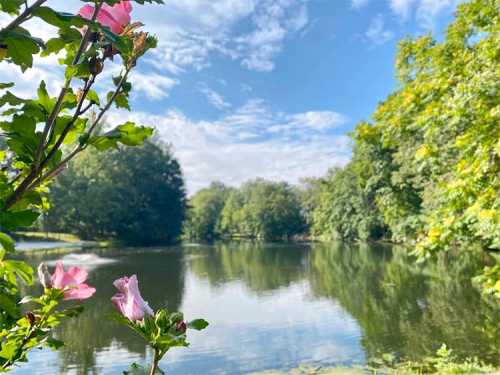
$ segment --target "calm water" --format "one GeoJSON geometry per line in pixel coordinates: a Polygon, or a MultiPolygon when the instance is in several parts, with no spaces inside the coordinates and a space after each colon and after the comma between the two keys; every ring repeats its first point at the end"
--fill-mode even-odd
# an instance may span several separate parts
{"type": "Polygon", "coordinates": [[[204,246],[188,246],[160,249],[146,249],[46,250],[25,254],[28,261],[35,265],[42,260],[51,262],[62,258],[66,264],[76,264],[89,270],[89,284],[98,287],[95,297],[85,303],[86,311],[70,325],[62,325],[58,336],[68,344],[59,353],[46,350],[33,352],[28,363],[13,373],[18,374],[121,374],[133,360],[142,364],[150,355],[140,337],[106,319],[105,315],[112,309],[109,299],[115,293],[111,281],[123,275],[138,274],[143,295],[152,307],[166,306],[171,310],[183,310],[187,318],[203,317],[212,323],[206,331],[190,333],[191,348],[174,348],[160,365],[169,374],[245,374],[271,369],[289,369],[304,363],[331,365],[363,364],[369,359],[388,352],[404,357],[417,358],[433,352],[444,342],[458,354],[466,353],[492,362],[499,361],[500,339],[500,306],[483,302],[470,284],[470,278],[482,265],[478,255],[467,253],[454,259],[444,258],[426,267],[418,266],[400,250],[395,249],[346,246],[341,244],[291,245],[261,245],[247,244],[204,246]]]}

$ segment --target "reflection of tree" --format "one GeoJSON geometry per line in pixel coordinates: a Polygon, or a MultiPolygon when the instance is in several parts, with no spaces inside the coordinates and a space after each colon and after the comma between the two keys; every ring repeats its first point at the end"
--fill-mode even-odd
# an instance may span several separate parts
{"type": "Polygon", "coordinates": [[[164,306],[173,311],[178,309],[181,303],[184,289],[184,271],[181,251],[145,251],[135,250],[115,252],[109,249],[92,252],[102,257],[114,257],[118,262],[101,266],[94,272],[90,272],[89,279],[89,284],[96,286],[97,291],[93,298],[85,302],[85,311],[78,318],[72,319],[58,329],[58,335],[66,344],[59,353],[60,363],[60,370],[63,374],[76,365],[79,374],[98,373],[95,361],[95,353],[102,352],[114,342],[131,352],[137,353],[141,355],[145,355],[145,345],[141,338],[135,335],[130,331],[109,320],[106,315],[112,311],[110,298],[117,291],[111,283],[116,279],[124,275],[138,274],[140,286],[143,295],[153,309],[164,306]]]}
{"type": "Polygon", "coordinates": [[[315,294],[336,299],[359,323],[363,332],[363,345],[368,358],[387,351],[394,351],[400,356],[417,359],[433,353],[441,343],[447,343],[458,355],[479,357],[490,362],[499,362],[500,327],[494,323],[500,321],[500,309],[485,303],[469,281],[479,267],[478,255],[470,251],[440,259],[424,268],[417,265],[406,255],[406,251],[396,249],[391,253],[385,250],[364,247],[346,248],[340,245],[316,245],[311,252],[311,286],[315,294]]]}
{"type": "Polygon", "coordinates": [[[308,252],[308,247],[297,245],[266,245],[259,243],[244,243],[217,244],[212,247],[203,247],[190,250],[190,270],[199,276],[207,277],[211,284],[218,285],[233,280],[243,280],[249,288],[257,292],[266,291],[288,286],[293,282],[303,279],[305,274],[305,262],[308,252]]]}

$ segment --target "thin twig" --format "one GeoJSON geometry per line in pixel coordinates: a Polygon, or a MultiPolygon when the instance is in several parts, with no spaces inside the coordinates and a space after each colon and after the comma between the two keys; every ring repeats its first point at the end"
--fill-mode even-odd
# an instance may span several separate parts
{"type": "Polygon", "coordinates": [[[0,34],[4,33],[13,29],[17,27],[28,19],[33,11],[47,1],[48,0],[37,0],[34,4],[28,7],[17,17],[10,23],[2,29],[0,30],[0,34]]]}

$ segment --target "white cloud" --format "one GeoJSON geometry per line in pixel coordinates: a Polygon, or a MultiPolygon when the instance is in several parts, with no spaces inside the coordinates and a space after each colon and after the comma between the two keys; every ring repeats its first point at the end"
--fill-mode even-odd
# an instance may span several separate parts
{"type": "Polygon", "coordinates": [[[365,6],[369,3],[370,0],[351,0],[352,7],[357,9],[361,8],[365,6]]]}
{"type": "Polygon", "coordinates": [[[211,89],[204,84],[200,86],[199,91],[206,96],[207,99],[210,104],[214,107],[220,110],[224,110],[231,107],[231,104],[225,100],[223,96],[212,89],[211,89]]]}
{"type": "Polygon", "coordinates": [[[175,86],[179,84],[179,80],[171,78],[167,76],[158,74],[154,72],[145,73],[137,70],[132,73],[130,80],[133,84],[134,89],[134,93],[143,92],[147,95],[147,97],[154,100],[158,100],[169,96],[169,91],[175,86]]]}
{"type": "Polygon", "coordinates": [[[159,47],[149,62],[159,69],[165,69],[174,74],[179,74],[189,69],[199,70],[210,65],[210,54],[219,54],[240,62],[242,66],[250,70],[269,72],[274,69],[274,60],[281,51],[287,37],[301,32],[308,25],[307,0],[214,0],[207,7],[207,2],[202,0],[188,0],[181,5],[169,2],[154,16],[139,10],[138,17],[144,16],[145,23],[160,36],[159,47]]]}
{"type": "Polygon", "coordinates": [[[295,183],[302,177],[323,175],[330,167],[347,163],[350,157],[350,141],[347,136],[334,134],[326,131],[345,121],[343,116],[334,112],[323,111],[289,114],[271,111],[264,101],[256,98],[213,121],[194,121],[177,110],[168,110],[162,115],[153,115],[142,112],[131,113],[125,112],[112,112],[109,117],[110,122],[123,122],[124,118],[145,125],[155,126],[160,138],[172,144],[176,155],[180,160],[187,182],[188,190],[192,193],[216,180],[232,185],[238,185],[247,180],[258,177],[295,183]]]}
{"type": "Polygon", "coordinates": [[[445,11],[451,11],[460,3],[465,0],[389,0],[389,4],[393,12],[404,20],[406,20],[414,13],[416,19],[421,27],[427,29],[433,29],[436,18],[445,11]]]}
{"type": "Polygon", "coordinates": [[[373,18],[370,24],[368,29],[365,33],[365,37],[374,44],[380,45],[385,43],[394,38],[394,34],[391,30],[385,29],[385,23],[384,18],[382,14],[379,14],[373,18]]]}
{"type": "Polygon", "coordinates": [[[406,19],[409,15],[413,5],[417,0],[389,0],[392,11],[396,14],[406,19]]]}

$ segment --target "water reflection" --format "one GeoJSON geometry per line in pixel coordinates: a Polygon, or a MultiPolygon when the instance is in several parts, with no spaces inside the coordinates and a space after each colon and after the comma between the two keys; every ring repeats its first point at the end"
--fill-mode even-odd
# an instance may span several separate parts
{"type": "Polygon", "coordinates": [[[471,285],[471,279],[481,267],[480,254],[469,252],[441,257],[438,261],[422,266],[417,266],[404,249],[388,249],[363,246],[347,249],[341,244],[335,245],[316,245],[311,253],[311,287],[315,296],[323,296],[337,300],[355,318],[362,329],[363,337],[361,341],[367,357],[371,358],[386,352],[392,352],[406,358],[416,359],[433,354],[443,342],[455,350],[455,354],[463,356],[474,356],[499,364],[500,342],[500,306],[487,304],[471,285]]]}
{"type": "Polygon", "coordinates": [[[301,245],[262,244],[262,243],[245,242],[244,243],[219,244],[215,246],[204,246],[187,250],[190,270],[196,275],[207,278],[212,285],[221,285],[234,280],[241,280],[252,290],[258,293],[289,286],[293,282],[301,280],[305,278],[308,251],[308,247],[301,245]]]}
{"type": "MultiPolygon", "coordinates": [[[[88,251],[70,257],[89,269],[91,284],[98,286],[96,296],[86,303],[86,312],[70,325],[61,327],[59,335],[68,345],[56,355],[45,351],[32,355],[32,362],[15,373],[33,374],[53,366],[56,356],[60,373],[97,374],[119,374],[133,360],[143,360],[147,354],[142,340],[103,317],[111,308],[109,298],[115,292],[111,282],[122,275],[139,274],[142,291],[151,306],[166,306],[172,310],[182,309],[189,317],[202,316],[212,323],[208,330],[191,336],[191,349],[172,351],[163,367],[171,374],[237,374],[274,368],[292,368],[303,362],[314,362],[329,365],[350,364],[363,361],[384,352],[393,352],[403,357],[418,358],[432,352],[444,342],[459,354],[473,355],[492,362],[499,361],[500,337],[500,306],[487,304],[470,285],[470,279],[481,266],[480,255],[470,252],[442,259],[425,267],[416,265],[403,249],[391,249],[379,246],[348,246],[339,244],[290,245],[234,244],[163,249],[111,249],[88,251]]],[[[25,254],[31,263],[62,258],[66,254],[42,252],[25,254]]]]}

